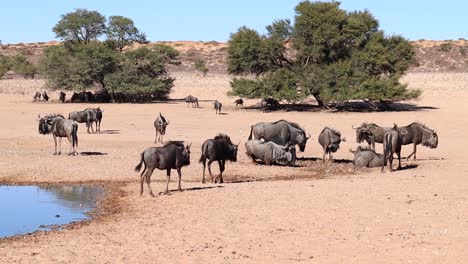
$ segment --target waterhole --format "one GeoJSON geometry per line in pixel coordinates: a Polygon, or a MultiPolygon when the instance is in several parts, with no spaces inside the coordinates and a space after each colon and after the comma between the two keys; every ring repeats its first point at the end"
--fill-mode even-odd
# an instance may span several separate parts
{"type": "Polygon", "coordinates": [[[23,234],[27,234],[39,230],[51,230],[72,222],[84,220],[89,218],[88,212],[95,206],[97,201],[104,193],[103,189],[96,187],[74,186],[0,186],[0,238],[23,234]]]}

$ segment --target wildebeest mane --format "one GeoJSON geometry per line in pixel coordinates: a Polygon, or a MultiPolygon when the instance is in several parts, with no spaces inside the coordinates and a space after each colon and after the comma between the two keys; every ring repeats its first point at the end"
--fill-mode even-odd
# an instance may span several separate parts
{"type": "Polygon", "coordinates": [[[163,146],[164,147],[171,145],[173,145],[177,147],[178,148],[183,148],[185,147],[183,143],[185,141],[170,141],[166,142],[163,146]]]}
{"type": "Polygon", "coordinates": [[[221,133],[220,133],[214,137],[215,140],[219,140],[224,141],[230,144],[232,144],[232,143],[229,136],[225,134],[221,133]]]}
{"type": "Polygon", "coordinates": [[[337,135],[339,137],[341,137],[341,133],[337,130],[333,128],[325,127],[320,134],[324,132],[324,131],[328,129],[329,130],[333,133],[337,135]]]}
{"type": "Polygon", "coordinates": [[[64,119],[66,118],[61,114],[57,113],[52,113],[50,114],[49,114],[41,118],[51,118],[60,117],[64,119]]]}
{"type": "Polygon", "coordinates": [[[283,121],[298,129],[303,131],[303,128],[301,127],[300,126],[298,123],[292,122],[282,119],[280,120],[279,120],[275,122],[272,123],[275,124],[276,124],[283,121]]]}
{"type": "Polygon", "coordinates": [[[415,125],[417,125],[422,127],[423,128],[432,132],[433,134],[434,130],[432,129],[431,129],[424,124],[420,122],[417,121],[412,123],[408,126],[415,125]]]}

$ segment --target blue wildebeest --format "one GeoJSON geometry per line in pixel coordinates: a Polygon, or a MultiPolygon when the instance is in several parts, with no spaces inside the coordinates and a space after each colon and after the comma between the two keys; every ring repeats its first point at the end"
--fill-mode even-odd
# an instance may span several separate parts
{"type": "Polygon", "coordinates": [[[355,128],[353,125],[353,129],[356,130],[356,142],[359,143],[366,141],[371,149],[375,151],[375,143],[383,143],[384,137],[385,132],[386,132],[392,128],[388,127],[381,127],[373,123],[364,123],[360,125],[362,126],[355,128]]]}
{"type": "Polygon", "coordinates": [[[270,110],[276,110],[280,108],[280,106],[279,101],[273,98],[264,98],[263,100],[262,98],[260,105],[263,110],[263,111],[270,110]]]}
{"type": "Polygon", "coordinates": [[[345,142],[347,138],[341,138],[341,133],[338,131],[332,128],[325,127],[320,134],[318,138],[319,143],[322,147],[324,152],[323,153],[323,160],[325,163],[325,159],[327,152],[329,155],[329,159],[333,162],[333,158],[332,153],[336,152],[339,148],[341,141],[345,142]]]}
{"type": "Polygon", "coordinates": [[[198,98],[191,95],[190,95],[186,97],[185,100],[187,104],[187,106],[188,108],[191,103],[192,108],[195,107],[199,107],[198,98]]]}
{"type": "Polygon", "coordinates": [[[78,139],[77,134],[78,126],[76,122],[71,120],[65,119],[62,115],[56,114],[47,115],[42,118],[39,113],[38,117],[39,119],[39,133],[44,135],[48,134],[52,134],[55,144],[55,148],[54,155],[61,155],[61,142],[63,137],[67,137],[70,145],[70,150],[69,155],[77,155],[78,139]],[[57,137],[59,140],[59,149],[57,152],[57,137]]]}
{"type": "MultiPolygon", "coordinates": [[[[394,126],[384,134],[383,150],[384,156],[384,163],[388,161],[388,165],[391,172],[393,171],[393,153],[397,155],[399,163],[398,170],[401,169],[401,148],[403,140],[403,134],[407,133],[401,131],[395,123],[394,126]]],[[[384,170],[384,164],[382,164],[381,172],[385,171],[384,170]]]]}
{"type": "Polygon", "coordinates": [[[165,134],[166,130],[166,126],[169,125],[170,121],[165,118],[160,112],[159,115],[154,122],[155,131],[155,139],[154,143],[160,142],[163,143],[163,137],[165,134]]]}
{"type": "Polygon", "coordinates": [[[222,107],[222,103],[217,100],[214,102],[214,108],[216,112],[216,114],[220,114],[221,112],[222,107]]]}
{"type": "Polygon", "coordinates": [[[263,161],[267,165],[276,164],[287,165],[291,166],[295,164],[296,158],[296,153],[295,146],[288,144],[285,146],[281,146],[271,141],[267,142],[255,139],[251,139],[253,140],[248,140],[245,144],[246,154],[252,158],[255,163],[257,159],[263,161]]]}
{"type": "MultiPolygon", "coordinates": [[[[84,110],[86,111],[90,111],[92,112],[91,116],[93,121],[95,122],[96,130],[94,131],[98,132],[97,131],[101,132],[100,127],[103,115],[102,116],[102,111],[99,106],[98,108],[88,108],[84,110]]],[[[93,122],[91,122],[91,130],[92,128],[93,122]]]]}
{"type": "Polygon", "coordinates": [[[168,184],[169,185],[171,169],[176,169],[178,174],[178,190],[182,192],[181,185],[181,167],[190,165],[190,148],[191,144],[186,146],[180,141],[170,141],[161,147],[152,147],[148,148],[141,153],[141,159],[139,164],[135,167],[135,171],[139,172],[144,163],[145,167],[141,174],[140,195],[142,195],[144,182],[146,180],[147,185],[150,195],[154,196],[150,185],[152,173],[153,173],[154,169],[165,170],[167,171],[167,175],[166,190],[163,194],[169,194],[168,184]]]}
{"type": "Polygon", "coordinates": [[[206,161],[208,158],[208,170],[211,177],[212,182],[217,183],[218,179],[220,183],[224,183],[222,174],[225,169],[225,161],[228,160],[235,162],[237,161],[237,153],[239,144],[235,145],[231,143],[230,137],[224,134],[219,134],[213,139],[209,139],[205,141],[202,145],[201,152],[201,156],[199,162],[203,164],[203,174],[202,183],[205,183],[205,175],[206,161]],[[214,180],[211,170],[211,165],[214,161],[218,161],[220,172],[218,176],[214,180]]]}
{"type": "Polygon", "coordinates": [[[362,167],[378,167],[385,166],[386,164],[384,159],[384,155],[376,153],[376,152],[368,148],[360,146],[359,145],[355,152],[350,149],[350,152],[354,154],[354,157],[353,162],[355,166],[362,167]]]}
{"type": "Polygon", "coordinates": [[[79,123],[86,123],[87,131],[89,134],[90,132],[90,127],[93,134],[94,132],[92,125],[96,118],[96,114],[93,110],[87,109],[83,111],[76,111],[70,112],[68,118],[79,123]]]}
{"type": "Polygon", "coordinates": [[[407,157],[407,161],[413,154],[416,160],[416,146],[420,144],[427,147],[431,148],[437,148],[438,144],[438,137],[437,132],[433,130],[418,122],[414,122],[409,125],[400,128],[400,130],[407,132],[403,136],[402,144],[404,145],[413,144],[413,152],[407,157]]]}
{"type": "Polygon", "coordinates": [[[248,139],[263,139],[266,141],[272,141],[277,144],[283,146],[289,143],[294,145],[298,145],[301,152],[305,151],[306,144],[310,136],[306,136],[305,132],[297,123],[289,122],[285,120],[280,120],[272,123],[266,122],[261,122],[251,126],[251,131],[248,139]]]}
{"type": "Polygon", "coordinates": [[[65,103],[66,93],[65,93],[62,91],[60,91],[59,97],[59,101],[63,103],[65,103]]]}
{"type": "Polygon", "coordinates": [[[236,99],[234,102],[236,105],[237,108],[240,104],[241,107],[243,107],[243,102],[244,102],[242,98],[238,98],[240,99],[236,99]]]}
{"type": "Polygon", "coordinates": [[[48,101],[49,99],[49,97],[46,91],[44,91],[43,90],[42,97],[44,101],[48,101]]]}
{"type": "Polygon", "coordinates": [[[41,99],[41,93],[38,91],[36,91],[35,95],[33,97],[33,102],[40,101],[41,99]]]}

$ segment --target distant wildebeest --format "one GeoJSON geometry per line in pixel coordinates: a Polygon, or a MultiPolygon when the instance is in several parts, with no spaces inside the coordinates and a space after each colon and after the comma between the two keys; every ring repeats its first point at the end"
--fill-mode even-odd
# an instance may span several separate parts
{"type": "MultiPolygon", "coordinates": [[[[100,128],[101,123],[103,115],[102,116],[102,111],[99,106],[98,108],[88,108],[84,110],[87,111],[92,111],[91,118],[95,123],[96,127],[96,132],[99,131],[101,131],[100,128]]],[[[93,122],[91,122],[91,130],[92,128],[93,122]]]]}
{"type": "Polygon", "coordinates": [[[88,92],[73,93],[73,94],[70,100],[72,103],[83,102],[93,102],[95,101],[95,97],[93,93],[88,91],[88,92]]]}
{"type": "Polygon", "coordinates": [[[65,103],[66,93],[65,93],[62,91],[60,91],[59,97],[59,101],[63,103],[65,103]]]}
{"type": "Polygon", "coordinates": [[[366,141],[371,149],[375,151],[375,143],[383,143],[384,136],[385,132],[391,129],[390,127],[381,127],[375,124],[371,123],[364,123],[360,125],[362,126],[355,128],[353,125],[353,129],[356,130],[356,142],[359,143],[366,141]]]}
{"type": "Polygon", "coordinates": [[[248,139],[263,139],[266,141],[272,141],[277,144],[283,146],[287,145],[289,143],[294,145],[298,145],[301,152],[305,151],[307,140],[311,137],[306,135],[305,131],[296,123],[291,122],[284,120],[280,120],[272,123],[266,122],[261,122],[251,126],[251,131],[248,139]]]}
{"type": "Polygon", "coordinates": [[[40,101],[41,99],[41,93],[38,91],[36,91],[35,95],[33,97],[33,102],[40,101]]]}
{"type": "Polygon", "coordinates": [[[340,132],[336,130],[331,128],[325,127],[320,134],[318,138],[318,143],[322,146],[323,150],[323,160],[325,163],[325,159],[327,152],[329,155],[329,159],[333,162],[333,158],[332,153],[336,152],[339,148],[341,141],[346,142],[346,138],[341,138],[341,134],[340,132]]]}
{"type": "Polygon", "coordinates": [[[216,114],[220,114],[221,112],[222,107],[222,103],[217,100],[214,102],[214,108],[216,112],[216,114]]]}
{"type": "Polygon", "coordinates": [[[46,91],[43,91],[42,95],[43,101],[48,101],[49,99],[49,97],[46,91]]]}
{"type": "Polygon", "coordinates": [[[89,109],[87,109],[83,111],[76,111],[70,112],[68,118],[79,123],[86,123],[87,131],[89,134],[90,132],[90,127],[93,134],[94,132],[92,125],[96,118],[96,116],[95,112],[89,109]]]}
{"type": "Polygon", "coordinates": [[[187,104],[187,106],[188,108],[191,103],[192,108],[195,107],[199,107],[198,98],[191,95],[190,95],[188,96],[187,96],[185,100],[187,104]]]}
{"type": "MultiPolygon", "coordinates": [[[[398,170],[401,169],[401,148],[403,140],[403,134],[396,124],[394,124],[394,127],[387,131],[384,135],[383,149],[384,159],[384,163],[388,161],[388,165],[391,172],[393,171],[393,153],[397,155],[399,163],[398,170]]],[[[385,171],[384,170],[384,164],[382,164],[381,172],[385,171]]],[[[403,133],[406,134],[406,132],[403,133]]]]}
{"type": "Polygon", "coordinates": [[[39,113],[38,117],[39,119],[39,133],[44,135],[48,134],[52,134],[54,140],[55,148],[54,155],[61,155],[61,147],[62,137],[67,137],[70,145],[70,150],[69,155],[77,155],[78,139],[77,134],[78,126],[76,122],[71,120],[65,119],[62,115],[54,114],[41,117],[39,113]],[[57,151],[57,136],[59,140],[59,151],[57,151]]]}
{"type": "Polygon", "coordinates": [[[413,154],[416,160],[416,146],[420,144],[427,147],[431,148],[437,148],[438,144],[438,137],[437,132],[418,122],[414,122],[409,125],[400,128],[400,130],[406,132],[403,136],[402,144],[404,145],[413,144],[413,152],[407,157],[407,161],[413,154]]]}
{"type": "Polygon", "coordinates": [[[239,106],[243,107],[243,99],[241,98],[237,99],[236,99],[234,103],[235,103],[237,108],[239,106]]]}
{"type": "Polygon", "coordinates": [[[141,153],[141,159],[139,164],[135,167],[135,171],[139,172],[143,163],[145,167],[141,174],[140,196],[142,195],[144,182],[146,180],[147,185],[150,195],[154,197],[150,184],[152,174],[154,169],[165,170],[167,171],[167,178],[165,194],[169,194],[168,184],[169,185],[171,169],[176,169],[178,174],[178,190],[182,192],[181,185],[181,167],[190,165],[190,148],[191,144],[186,146],[181,142],[177,141],[170,141],[161,147],[152,147],[148,148],[141,153]]]}
{"type": "Polygon", "coordinates": [[[248,140],[245,144],[246,154],[252,158],[255,163],[257,159],[263,161],[267,165],[276,164],[287,165],[291,166],[295,164],[296,158],[296,150],[294,145],[287,144],[286,146],[281,146],[271,141],[266,142],[257,139],[248,140]]]}
{"type": "Polygon", "coordinates": [[[265,98],[261,100],[261,108],[264,110],[262,111],[269,110],[278,110],[280,107],[279,101],[273,98],[265,98]]]}
{"type": "Polygon", "coordinates": [[[154,122],[155,132],[155,139],[154,143],[160,142],[163,143],[163,137],[165,134],[166,130],[166,126],[171,122],[164,117],[163,117],[161,113],[159,113],[159,115],[154,122]]]}
{"type": "Polygon", "coordinates": [[[353,162],[355,166],[362,167],[381,167],[382,165],[386,165],[384,158],[384,155],[376,153],[376,152],[368,148],[360,146],[359,145],[355,152],[350,149],[350,152],[354,154],[354,157],[353,162]]]}
{"type": "Polygon", "coordinates": [[[217,183],[218,179],[220,183],[224,183],[222,174],[225,169],[225,161],[227,160],[235,162],[237,161],[237,153],[239,144],[235,145],[232,143],[230,137],[224,134],[219,134],[213,139],[209,139],[205,141],[202,145],[201,150],[201,156],[199,162],[203,164],[203,174],[202,183],[205,183],[205,175],[206,161],[208,158],[208,170],[211,177],[212,182],[217,183]],[[220,173],[214,180],[211,170],[211,165],[214,161],[218,161],[220,173]]]}

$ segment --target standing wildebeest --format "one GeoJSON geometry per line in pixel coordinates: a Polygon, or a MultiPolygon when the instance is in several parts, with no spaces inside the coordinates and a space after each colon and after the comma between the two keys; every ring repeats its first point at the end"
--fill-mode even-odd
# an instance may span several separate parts
{"type": "Polygon", "coordinates": [[[336,152],[339,148],[341,141],[346,142],[346,138],[341,139],[341,134],[340,132],[336,130],[331,128],[325,127],[320,134],[318,138],[318,142],[322,147],[324,152],[323,153],[323,160],[325,163],[325,158],[327,153],[329,154],[329,158],[332,162],[333,160],[332,153],[336,152]]]}
{"type": "Polygon", "coordinates": [[[221,113],[222,103],[217,100],[214,102],[214,108],[216,112],[216,114],[220,114],[221,113]]]}
{"type": "Polygon", "coordinates": [[[92,128],[93,122],[95,122],[96,128],[95,132],[99,131],[100,133],[100,126],[102,119],[102,111],[99,106],[98,108],[88,108],[84,110],[87,111],[91,111],[91,117],[93,121],[91,123],[91,130],[92,128]]]}
{"type": "Polygon", "coordinates": [[[437,132],[418,122],[414,122],[409,125],[399,128],[407,133],[403,135],[403,140],[402,144],[404,145],[413,144],[413,152],[407,157],[407,161],[413,154],[416,160],[416,147],[418,144],[422,144],[427,147],[432,148],[437,148],[438,144],[438,137],[437,132]]]}
{"type": "Polygon", "coordinates": [[[49,97],[46,91],[43,91],[42,96],[44,101],[48,101],[49,99],[49,97]]]}
{"type": "Polygon", "coordinates": [[[160,112],[159,115],[154,122],[154,126],[156,131],[155,134],[155,139],[154,143],[160,142],[163,143],[163,137],[165,134],[166,130],[166,126],[169,125],[170,122],[164,118],[160,112]]]}
{"type": "Polygon", "coordinates": [[[263,111],[270,110],[276,110],[280,108],[280,104],[279,104],[278,100],[277,100],[273,98],[264,98],[263,100],[262,98],[260,105],[261,103],[261,109],[262,107],[263,111]]]}
{"type": "Polygon", "coordinates": [[[263,161],[267,165],[276,164],[287,165],[291,166],[295,164],[296,158],[296,153],[295,146],[288,144],[285,146],[281,146],[271,141],[267,142],[255,139],[251,139],[253,140],[248,140],[245,144],[246,154],[252,158],[255,163],[257,159],[263,161]]]}
{"type": "Polygon", "coordinates": [[[78,139],[77,134],[78,126],[75,121],[65,119],[62,115],[55,114],[42,117],[41,118],[39,113],[38,117],[39,119],[39,133],[44,135],[52,133],[55,145],[55,150],[54,155],[58,154],[59,156],[61,153],[61,147],[62,137],[67,137],[70,145],[70,150],[69,155],[76,155],[77,153],[76,149],[78,146],[78,139]],[[59,139],[59,150],[57,153],[57,136],[59,139]]]}
{"type": "Polygon", "coordinates": [[[236,104],[236,108],[237,107],[240,105],[242,108],[243,106],[243,99],[241,98],[237,99],[236,99],[234,103],[236,104]]]}
{"type": "Polygon", "coordinates": [[[192,109],[195,105],[195,107],[199,107],[198,98],[191,95],[187,96],[185,100],[187,104],[187,106],[188,108],[191,103],[192,109]]]}
{"type": "Polygon", "coordinates": [[[289,143],[294,145],[298,145],[301,152],[305,151],[306,144],[310,136],[306,136],[304,129],[300,128],[298,124],[284,120],[280,120],[272,123],[266,122],[261,122],[251,126],[251,131],[248,139],[262,139],[262,138],[266,141],[272,141],[277,144],[284,146],[289,143]]]}
{"type": "Polygon", "coordinates": [[[376,153],[376,152],[368,148],[360,146],[359,145],[355,152],[350,149],[350,152],[354,154],[354,157],[353,162],[355,166],[362,167],[379,167],[387,165],[385,164],[384,155],[376,153]]]}
{"type": "MultiPolygon", "coordinates": [[[[386,132],[385,131],[384,138],[383,147],[384,159],[384,163],[388,161],[388,165],[391,172],[393,171],[393,154],[396,153],[399,162],[398,169],[398,170],[401,169],[401,148],[403,140],[402,132],[395,123],[394,127],[386,132]]],[[[385,164],[382,164],[381,172],[382,171],[383,173],[385,164]]]]}
{"type": "Polygon", "coordinates": [[[371,150],[375,150],[375,143],[383,143],[384,136],[385,132],[386,132],[392,128],[386,127],[381,127],[375,124],[371,123],[363,123],[361,126],[356,128],[353,125],[353,129],[356,130],[356,142],[359,143],[366,141],[370,147],[372,146],[371,150]]]}
{"type": "Polygon", "coordinates": [[[141,174],[141,182],[140,195],[142,195],[143,191],[144,180],[146,179],[147,186],[151,196],[154,196],[150,184],[152,174],[154,169],[167,170],[167,178],[165,194],[169,194],[168,184],[169,185],[171,169],[176,169],[178,174],[178,190],[182,192],[181,185],[181,167],[190,165],[190,148],[191,144],[186,146],[181,142],[175,141],[171,141],[160,147],[152,147],[148,148],[141,153],[141,159],[139,164],[135,167],[135,171],[139,172],[143,163],[145,167],[141,174]]]}
{"type": "Polygon", "coordinates": [[[220,183],[224,183],[223,179],[222,174],[225,169],[225,161],[228,160],[235,162],[237,161],[237,153],[239,144],[235,145],[231,143],[230,137],[224,134],[219,134],[213,139],[209,139],[205,141],[202,145],[201,150],[201,156],[199,162],[203,164],[203,174],[202,183],[205,183],[205,176],[206,160],[209,159],[208,164],[208,170],[213,184],[213,176],[211,170],[211,165],[214,161],[218,161],[220,172],[218,176],[214,179],[214,183],[217,183],[218,179],[220,183]]]}
{"type": "Polygon", "coordinates": [[[65,103],[66,93],[65,93],[62,91],[60,91],[59,97],[59,101],[63,103],[65,103]]]}
{"type": "Polygon", "coordinates": [[[40,101],[41,99],[41,94],[38,90],[33,97],[33,102],[40,101]]]}
{"type": "Polygon", "coordinates": [[[93,134],[94,132],[92,125],[96,118],[96,115],[94,111],[90,109],[87,109],[83,111],[76,111],[70,112],[68,118],[79,123],[86,123],[87,131],[89,134],[90,132],[90,127],[93,134]]]}

